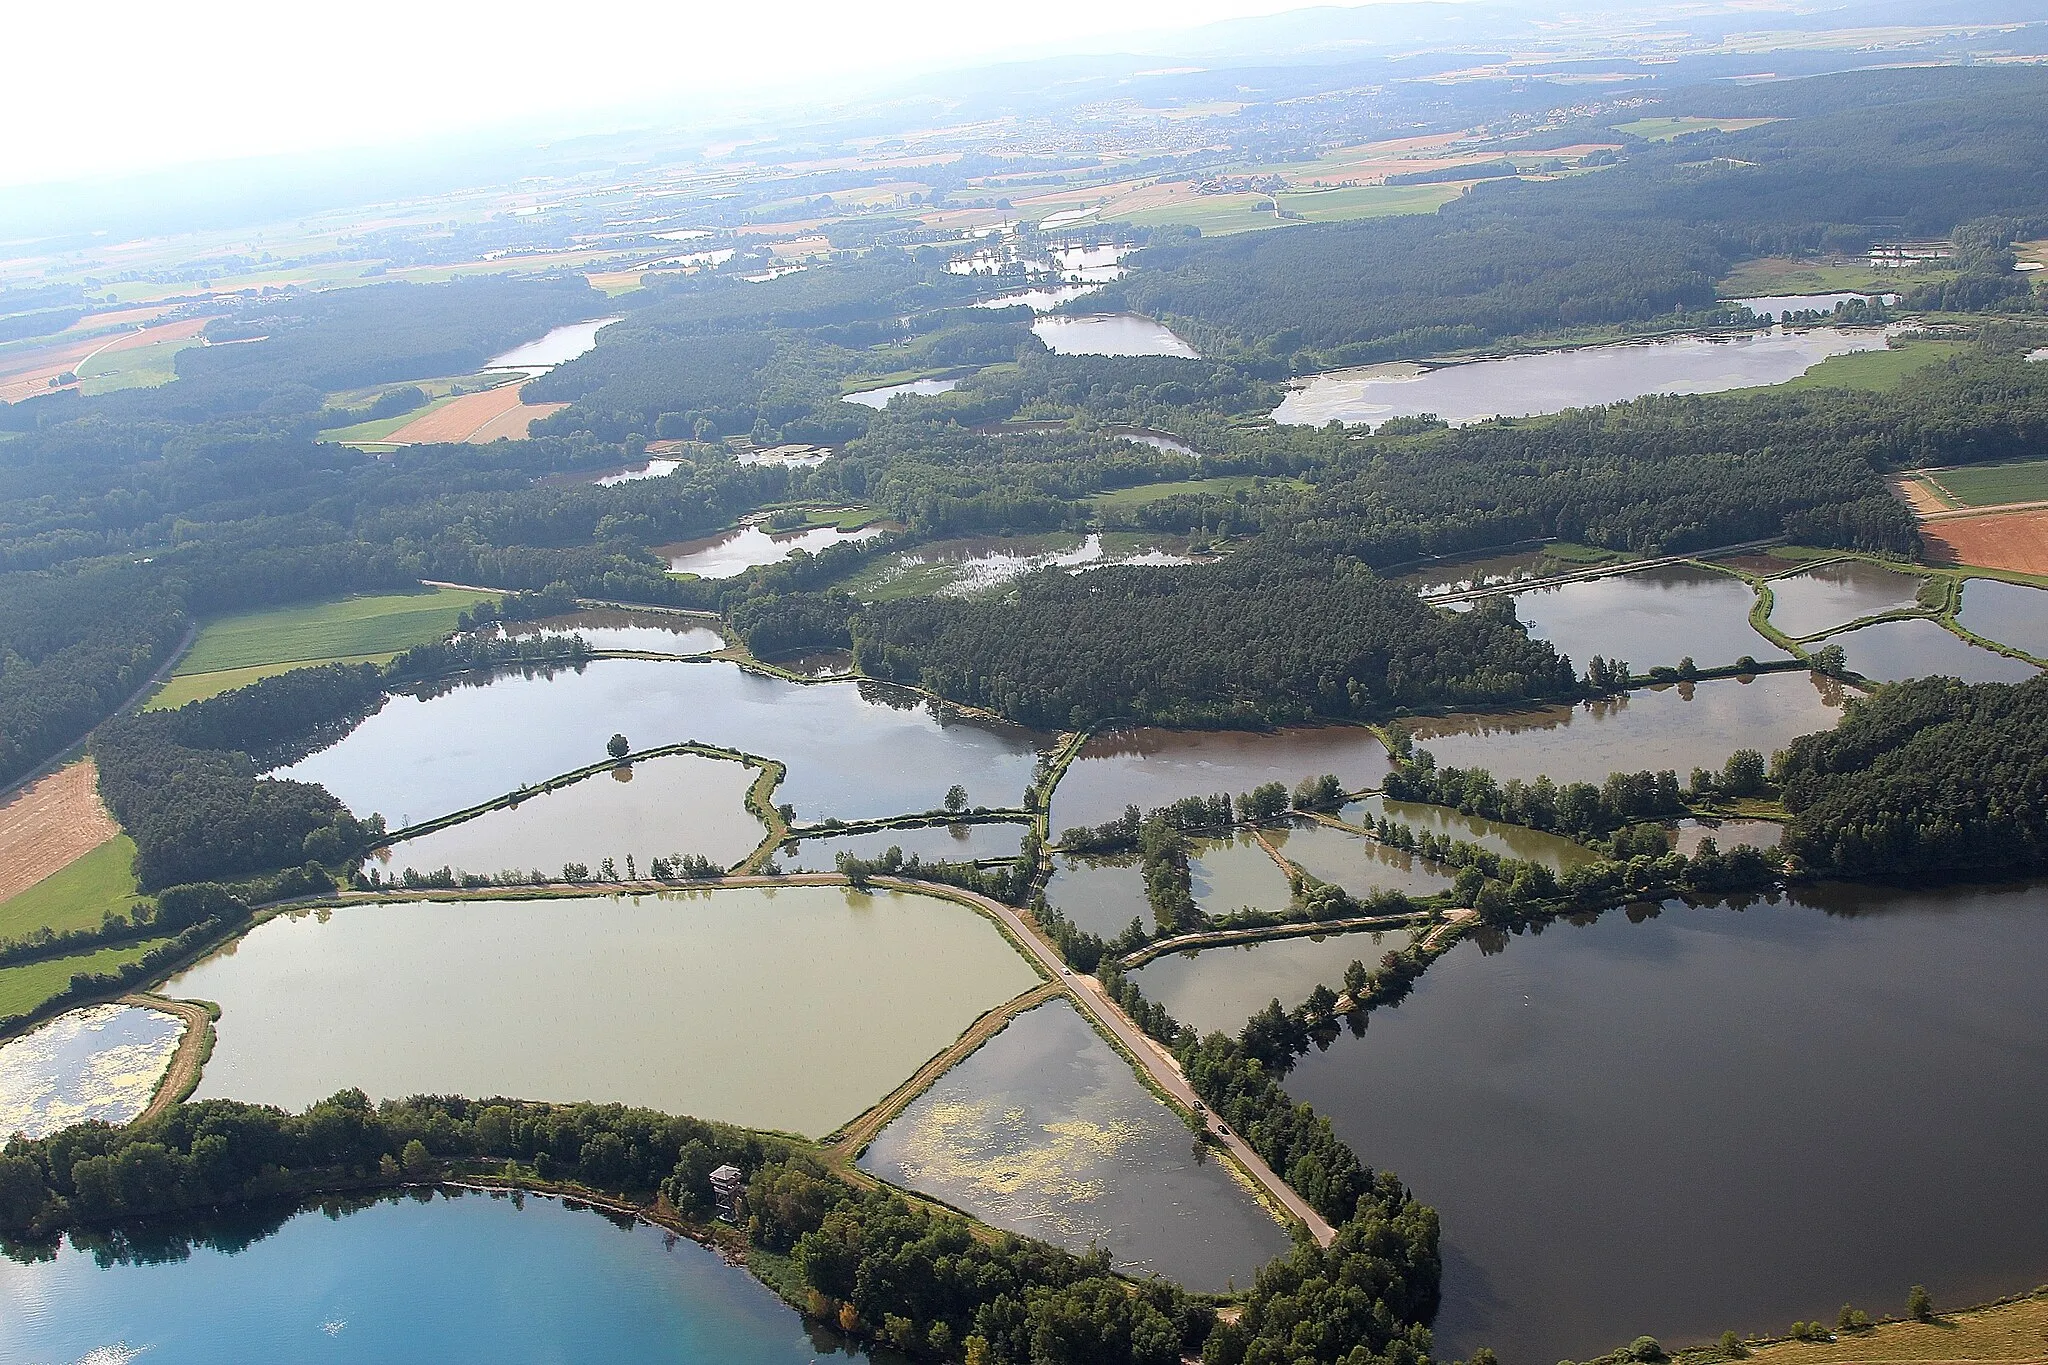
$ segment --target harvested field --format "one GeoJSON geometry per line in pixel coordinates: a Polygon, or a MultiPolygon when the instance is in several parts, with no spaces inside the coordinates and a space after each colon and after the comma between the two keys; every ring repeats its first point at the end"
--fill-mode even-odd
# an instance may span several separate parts
{"type": "Polygon", "coordinates": [[[75,372],[85,361],[97,355],[197,337],[210,319],[188,319],[139,329],[108,340],[95,337],[42,348],[0,361],[0,402],[14,403],[51,391],[50,380],[68,372],[75,372]]]}
{"type": "Polygon", "coordinates": [[[84,759],[45,776],[0,804],[0,901],[15,896],[118,834],[120,829],[102,803],[96,790],[96,769],[91,759],[84,759]]]}
{"type": "Polygon", "coordinates": [[[525,404],[520,399],[521,383],[510,383],[485,391],[463,396],[434,409],[391,433],[384,441],[391,444],[436,443],[486,443],[499,438],[524,439],[532,422],[562,409],[566,403],[525,404]]]}
{"type": "Polygon", "coordinates": [[[1947,501],[1924,477],[1908,476],[1893,481],[1893,490],[1911,509],[1917,518],[1933,514],[1949,510],[1955,505],[1947,501]]]}
{"type": "Polygon", "coordinates": [[[1954,516],[1922,521],[1920,531],[1925,553],[1930,562],[1951,565],[1966,565],[2048,576],[2048,507],[2033,510],[1995,513],[1978,516],[1954,516]]]}
{"type": "Polygon", "coordinates": [[[2030,1297],[2017,1302],[1941,1315],[1935,1322],[1886,1321],[1867,1333],[1844,1333],[1832,1340],[1814,1343],[1787,1340],[1750,1348],[1751,1358],[1761,1365],[1902,1365],[1959,1365],[1963,1362],[2025,1362],[2037,1365],[2048,1355],[2048,1298],[2030,1297]]]}

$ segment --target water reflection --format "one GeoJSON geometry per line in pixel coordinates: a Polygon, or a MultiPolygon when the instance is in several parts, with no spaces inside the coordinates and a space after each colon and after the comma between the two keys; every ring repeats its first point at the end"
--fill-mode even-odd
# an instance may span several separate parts
{"type": "Polygon", "coordinates": [[[622,318],[607,317],[555,327],[540,338],[513,348],[487,360],[482,369],[540,369],[549,368],[580,356],[595,346],[598,331],[622,318]]]}
{"type": "Polygon", "coordinates": [[[1274,912],[1285,909],[1293,896],[1289,878],[1251,830],[1238,830],[1223,836],[1193,841],[1189,858],[1192,895],[1200,909],[1211,915],[1223,916],[1244,908],[1274,912]]]}
{"type": "Polygon", "coordinates": [[[834,545],[862,541],[883,534],[886,528],[875,524],[849,531],[831,525],[784,532],[771,532],[759,525],[749,525],[714,536],[657,547],[653,552],[669,560],[670,571],[715,580],[734,577],[754,566],[781,562],[799,550],[814,554],[834,545]]]}
{"type": "Polygon", "coordinates": [[[1915,606],[1923,579],[1860,560],[1843,560],[1771,580],[1773,601],[1770,623],[1786,635],[1799,639],[1866,616],[1915,606]]]}
{"type": "Polygon", "coordinates": [[[836,866],[836,859],[842,852],[861,859],[877,858],[896,846],[906,858],[914,856],[925,862],[969,862],[1017,858],[1027,825],[1007,823],[960,823],[889,829],[835,837],[811,837],[781,846],[774,859],[786,871],[832,871],[836,866]]]}
{"type": "Polygon", "coordinates": [[[1969,579],[1965,585],[1958,621],[1975,634],[2025,651],[2039,658],[2048,658],[2048,592],[2028,586],[1987,579],[1969,579]]]}
{"type": "Polygon", "coordinates": [[[978,1014],[1034,985],[1037,977],[987,920],[953,902],[906,894],[799,885],[610,898],[367,903],[267,920],[221,954],[179,975],[168,990],[221,1004],[218,1041],[197,1095],[300,1107],[355,1084],[377,1099],[427,1093],[617,1102],[796,1133],[822,1134],[859,1113],[956,1037],[978,1014]],[[786,1027],[796,1009],[834,1023],[827,1030],[786,1027]]]}
{"type": "Polygon", "coordinates": [[[1319,426],[1329,421],[1376,424],[1394,417],[1434,414],[1455,425],[1501,416],[1520,417],[1617,402],[1655,393],[1710,393],[1779,383],[1794,378],[1829,356],[1886,347],[1883,330],[1823,328],[1780,330],[1729,337],[1692,336],[1548,352],[1490,360],[1450,363],[1433,368],[1391,366],[1318,375],[1290,393],[1271,416],[1279,423],[1319,426]]]}
{"type": "Polygon", "coordinates": [[[2048,1064],[2038,1036],[2048,985],[2036,966],[2048,948],[2048,891],[2035,887],[1911,892],[1846,887],[1744,910],[1671,904],[1509,939],[1493,956],[1468,943],[1435,964],[1398,1010],[1375,1012],[1364,1036],[1306,1056],[1286,1084],[1376,1165],[1395,1170],[1443,1216],[1447,1270],[1436,1341],[1446,1359],[1489,1344],[1511,1365],[1586,1358],[1647,1332],[1670,1344],[1773,1331],[1847,1301],[1875,1309],[1899,1304],[1903,1285],[1924,1281],[1940,1303],[1976,1302],[2041,1278],[2039,1225],[2048,1213],[2048,1169],[2038,1159],[2048,1064]]]}
{"type": "Polygon", "coordinates": [[[2040,672],[2032,665],[1971,644],[1930,619],[1916,618],[1877,623],[1831,637],[1825,642],[1842,646],[1850,669],[1873,681],[1884,682],[1935,675],[1955,677],[1965,682],[2022,682],[2040,672]]]}
{"type": "Polygon", "coordinates": [[[1623,697],[1511,712],[1461,714],[1403,722],[1417,746],[1431,750],[1441,766],[1488,768],[1500,780],[1548,775],[1557,781],[1600,781],[1613,771],[1674,770],[1683,781],[1695,766],[1718,771],[1735,749],[1753,748],[1768,755],[1797,736],[1834,727],[1845,696],[1841,685],[1806,671],[1636,689],[1623,697]]]}
{"type": "Polygon", "coordinates": [[[721,632],[691,617],[655,611],[612,609],[590,609],[533,621],[499,623],[487,632],[512,637],[557,637],[580,635],[593,649],[686,656],[716,651],[726,646],[721,632]]]}
{"type": "Polygon", "coordinates": [[[1337,773],[1347,791],[1377,786],[1387,770],[1386,751],[1376,735],[1363,727],[1333,725],[1292,727],[1269,732],[1211,731],[1173,731],[1150,727],[1099,734],[1090,738],[1055,790],[1051,812],[1054,830],[1097,825],[1119,817],[1128,803],[1147,811],[1186,796],[1245,792],[1272,780],[1292,787],[1306,777],[1337,773]]]}
{"type": "Polygon", "coordinates": [[[1791,656],[1752,629],[1748,616],[1756,598],[1747,583],[1729,574],[1678,564],[1529,590],[1513,597],[1518,617],[1529,624],[1531,637],[1547,640],[1581,667],[1595,655],[1626,661],[1639,673],[1656,666],[1675,666],[1689,656],[1702,668],[1733,664],[1745,656],[1758,660],[1780,660],[1791,656]]]}
{"type": "Polygon", "coordinates": [[[1078,928],[1108,940],[1120,936],[1134,919],[1148,931],[1155,921],[1144,883],[1141,861],[1136,854],[1107,858],[1087,858],[1059,853],[1044,892],[1047,902],[1078,928]]]}
{"type": "Polygon", "coordinates": [[[1067,355],[1199,357],[1197,351],[1163,324],[1134,314],[1108,314],[1100,315],[1044,317],[1032,323],[1033,333],[1055,354],[1067,355]]]}
{"type": "Polygon", "coordinates": [[[956,378],[944,379],[922,379],[870,389],[844,395],[844,401],[879,409],[885,408],[892,399],[899,395],[932,396],[952,391],[960,381],[956,378]]]}
{"type": "Polygon", "coordinates": [[[1249,1286],[1258,1267],[1289,1249],[1288,1235],[1218,1161],[1195,1162],[1189,1133],[1179,1118],[1140,1084],[1127,1065],[1063,999],[1023,1014],[905,1110],[861,1157],[860,1167],[893,1182],[936,1195],[990,1223],[1079,1251],[1102,1244],[1126,1273],[1158,1273],[1200,1291],[1249,1286]]]}
{"type": "Polygon", "coordinates": [[[1520,826],[1496,822],[1437,805],[1387,800],[1377,794],[1344,806],[1338,817],[1351,825],[1370,826],[1383,818],[1392,823],[1406,825],[1418,835],[1426,833],[1471,843],[1507,857],[1538,862],[1557,870],[1590,862],[1597,856],[1589,849],[1569,839],[1520,826]]]}
{"type": "MultiPolygon", "coordinates": [[[[1276,998],[1286,1010],[1304,1001],[1318,984],[1341,993],[1346,969],[1354,959],[1374,966],[1385,952],[1408,943],[1406,932],[1334,934],[1288,938],[1174,954],[1156,959],[1131,974],[1148,999],[1161,1004],[1176,1019],[1204,1034],[1219,1030],[1236,1036],[1250,1017],[1276,998]]],[[[1378,1163],[1378,1156],[1361,1147],[1361,1159],[1378,1163]]]]}
{"type": "Polygon", "coordinates": [[[1291,829],[1268,830],[1267,838],[1282,857],[1317,879],[1338,885],[1359,899],[1385,889],[1423,898],[1451,889],[1457,871],[1450,867],[1345,830],[1304,819],[1291,829]]]}

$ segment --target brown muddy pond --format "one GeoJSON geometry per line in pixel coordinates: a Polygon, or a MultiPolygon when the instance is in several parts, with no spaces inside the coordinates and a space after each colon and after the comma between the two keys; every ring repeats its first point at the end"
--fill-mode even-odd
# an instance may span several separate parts
{"type": "MultiPolygon", "coordinates": [[[[1148,999],[1164,1006],[1173,1017],[1204,1035],[1215,1030],[1236,1036],[1250,1017],[1276,998],[1287,1011],[1304,1001],[1319,983],[1341,995],[1345,970],[1354,959],[1374,967],[1387,951],[1404,947],[1411,939],[1406,929],[1294,937],[1161,956],[1130,974],[1148,999]]],[[[1373,1160],[1361,1148],[1360,1161],[1373,1160]]]]}
{"type": "Polygon", "coordinates": [[[1292,899],[1292,887],[1287,875],[1250,830],[1235,830],[1228,836],[1191,841],[1189,864],[1192,894],[1199,908],[1210,915],[1224,916],[1243,908],[1270,911],[1283,911],[1292,899]]]}
{"type": "Polygon", "coordinates": [[[1290,1250],[1289,1236],[1226,1165],[1212,1157],[1199,1163],[1183,1120],[1137,1081],[1128,1064],[1062,999],[1026,1012],[939,1081],[889,1125],[859,1159],[861,1168],[892,1183],[932,1194],[998,1227],[1080,1252],[1099,1245],[1109,1251],[1118,1271],[1139,1276],[1156,1273],[1200,1292],[1250,1287],[1258,1267],[1290,1250]]]}
{"type": "Polygon", "coordinates": [[[1883,622],[1831,636],[1825,643],[1841,645],[1846,654],[1848,668],[1877,683],[1937,675],[1954,677],[1968,683],[2024,681],[2040,673],[2033,665],[1971,644],[1930,619],[1920,618],[1883,622]]]}
{"type": "Polygon", "coordinates": [[[1677,564],[1525,591],[1514,596],[1515,611],[1534,637],[1549,641],[1582,672],[1594,655],[1627,661],[1638,674],[1657,666],[1676,666],[1688,656],[1700,667],[1730,666],[1746,656],[1756,660],[1781,660],[1791,656],[1756,632],[1747,619],[1756,597],[1747,583],[1728,574],[1677,564]]]}
{"type": "Polygon", "coordinates": [[[717,651],[725,647],[725,637],[702,621],[670,613],[613,609],[591,609],[529,622],[500,623],[485,633],[515,638],[581,636],[592,649],[687,656],[717,651]]]}
{"type": "Polygon", "coordinates": [[[837,856],[843,852],[864,860],[879,857],[892,847],[926,862],[976,862],[985,860],[1017,858],[1027,826],[1022,823],[961,823],[890,829],[832,837],[806,837],[800,841],[782,844],[774,860],[785,871],[834,871],[837,856]]]}
{"type": "Polygon", "coordinates": [[[1722,1332],[1781,1335],[1792,1320],[1832,1319],[1842,1303],[1899,1314],[1907,1285],[1925,1283],[1939,1306],[1973,1303],[2035,1285],[2048,1275],[2048,1165],[2039,1158],[2048,1112],[2048,1054],[2039,1025],[2048,1012],[2048,891],[2036,886],[1915,892],[1829,887],[1742,909],[1672,903],[1515,937],[1462,942],[1429,970],[1398,1009],[1375,1011],[1365,1032],[1303,1057],[1285,1086],[1329,1119],[1366,1164],[1395,1172],[1442,1215],[1444,1274],[1436,1353],[1451,1360],[1487,1344],[1509,1365],[1589,1358],[1648,1333],[1669,1349],[1708,1341],[1722,1332]]]}
{"type": "Polygon", "coordinates": [[[2048,591],[1996,580],[1971,579],[1966,582],[1958,622],[1977,635],[2022,650],[2039,658],[2048,658],[2048,591]]]}
{"type": "Polygon", "coordinates": [[[772,800],[795,805],[798,820],[877,818],[940,809],[952,784],[966,786],[970,805],[1018,806],[1045,736],[1016,727],[934,709],[915,693],[870,682],[804,684],[748,672],[731,663],[609,659],[549,673],[504,672],[394,696],[341,740],[277,774],[322,784],[359,815],[382,812],[393,829],[448,814],[604,759],[609,736],[623,732],[636,750],[693,740],[785,760],[789,772],[772,800]]]}
{"type": "Polygon", "coordinates": [[[1845,697],[1842,686],[1812,673],[1792,672],[1636,689],[1624,697],[1520,711],[1416,719],[1404,722],[1418,747],[1430,750],[1442,767],[1486,768],[1499,780],[1547,775],[1556,781],[1602,781],[1612,771],[1672,770],[1684,781],[1695,766],[1718,771],[1733,751],[1752,747],[1768,756],[1799,735],[1833,728],[1845,697]]]}
{"type": "Polygon", "coordinates": [[[1379,890],[1396,891],[1422,898],[1450,890],[1457,874],[1454,868],[1357,834],[1314,821],[1300,820],[1292,829],[1276,828],[1263,831],[1280,855],[1316,879],[1335,884],[1360,899],[1379,890]]]}
{"type": "Polygon", "coordinates": [[[749,525],[717,535],[653,548],[655,554],[669,559],[670,571],[715,580],[735,577],[752,567],[781,562],[799,550],[814,554],[835,545],[863,541],[883,534],[886,528],[877,524],[846,532],[832,525],[785,532],[771,532],[759,525],[749,525]]]}
{"type": "Polygon", "coordinates": [[[1866,616],[1915,606],[1923,579],[1864,561],[1852,560],[1827,564],[1769,581],[1773,597],[1771,624],[1787,636],[1801,639],[1866,616]]]}
{"type": "Polygon", "coordinates": [[[219,1002],[218,1041],[197,1093],[298,1108],[352,1085],[379,1099],[425,1093],[612,1102],[817,1136],[856,1116],[950,1042],[983,1011],[1032,987],[1039,978],[986,918],[952,901],[894,892],[859,893],[838,886],[790,886],[574,899],[378,902],[273,918],[171,982],[169,992],[219,1002]]]}
{"type": "Polygon", "coordinates": [[[1134,918],[1149,931],[1155,921],[1145,886],[1141,860],[1136,854],[1107,858],[1089,858],[1060,853],[1054,856],[1053,869],[1044,892],[1047,901],[1077,928],[1109,940],[1121,935],[1134,918]]]}
{"type": "Polygon", "coordinates": [[[1594,860],[1597,856],[1589,848],[1559,836],[1465,814],[1446,807],[1422,803],[1390,801],[1376,794],[1346,805],[1337,815],[1346,823],[1370,827],[1380,818],[1410,827],[1418,836],[1426,833],[1474,844],[1506,857],[1540,863],[1559,871],[1594,860]]]}
{"type": "Polygon", "coordinates": [[[1238,794],[1277,779],[1292,788],[1304,778],[1335,772],[1349,791],[1377,786],[1388,768],[1384,747],[1376,735],[1361,726],[1297,726],[1268,732],[1168,730],[1148,727],[1092,736],[1057,786],[1050,811],[1053,830],[1101,824],[1120,816],[1129,803],[1148,811],[1189,795],[1238,794]]]}
{"type": "Polygon", "coordinates": [[[629,854],[643,877],[654,858],[696,853],[727,869],[744,860],[765,838],[766,828],[745,807],[745,796],[759,771],[738,762],[673,754],[613,768],[571,784],[378,851],[369,862],[391,880],[410,868],[426,875],[446,866],[458,873],[543,872],[549,881],[561,876],[565,862],[596,869],[609,857],[624,877],[629,854]]]}

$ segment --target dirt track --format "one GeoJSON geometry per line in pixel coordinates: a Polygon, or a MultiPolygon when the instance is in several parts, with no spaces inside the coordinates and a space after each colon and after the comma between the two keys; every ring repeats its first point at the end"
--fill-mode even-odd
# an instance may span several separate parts
{"type": "Polygon", "coordinates": [[[205,1044],[212,1026],[211,1016],[203,1006],[191,1002],[175,1001],[148,995],[123,996],[119,1003],[153,1009],[179,1016],[187,1026],[149,1104],[134,1121],[139,1123],[155,1117],[192,1090],[206,1050],[205,1044]]]}
{"type": "Polygon", "coordinates": [[[146,327],[110,338],[102,336],[45,347],[20,354],[0,364],[0,402],[14,403],[52,391],[49,380],[67,372],[73,372],[92,355],[129,350],[162,342],[195,338],[210,319],[198,318],[146,327]]]}
{"type": "Polygon", "coordinates": [[[91,759],[83,759],[47,775],[0,804],[0,900],[11,897],[51,875],[119,833],[119,829],[99,798],[96,787],[96,769],[91,759]]]}
{"type": "Polygon", "coordinates": [[[485,443],[498,438],[523,439],[533,421],[558,411],[567,404],[524,404],[520,398],[522,384],[515,382],[459,398],[417,418],[391,433],[385,441],[392,444],[437,443],[485,443]]]}

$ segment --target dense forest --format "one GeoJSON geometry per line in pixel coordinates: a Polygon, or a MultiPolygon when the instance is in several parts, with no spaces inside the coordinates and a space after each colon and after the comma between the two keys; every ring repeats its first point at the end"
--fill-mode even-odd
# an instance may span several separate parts
{"type": "Polygon", "coordinates": [[[1256,352],[1287,360],[1298,371],[1437,353],[1511,337],[1564,333],[1593,326],[1695,325],[1715,319],[1715,282],[1736,259],[1776,253],[1861,247],[1876,235],[1935,235],[1980,218],[2048,212],[2048,164],[2030,110],[2048,95],[2048,78],[2035,71],[1976,72],[1948,69],[1775,82],[1711,94],[1714,111],[1782,120],[1738,132],[1700,134],[1666,144],[1632,143],[1619,166],[1547,184],[1510,179],[1483,184],[1429,217],[1399,217],[1154,245],[1136,258],[1141,269],[1089,306],[1124,307],[1174,320],[1208,353],[1256,352]]]}
{"type": "Polygon", "coordinates": [[[1853,699],[1835,730],[1794,740],[1775,775],[1793,819],[1783,840],[1785,850],[1816,872],[1857,878],[1923,874],[1968,876],[2031,873],[2048,866],[2048,678],[2017,684],[1968,684],[1936,677],[1885,686],[1869,698],[1853,699]]]}

